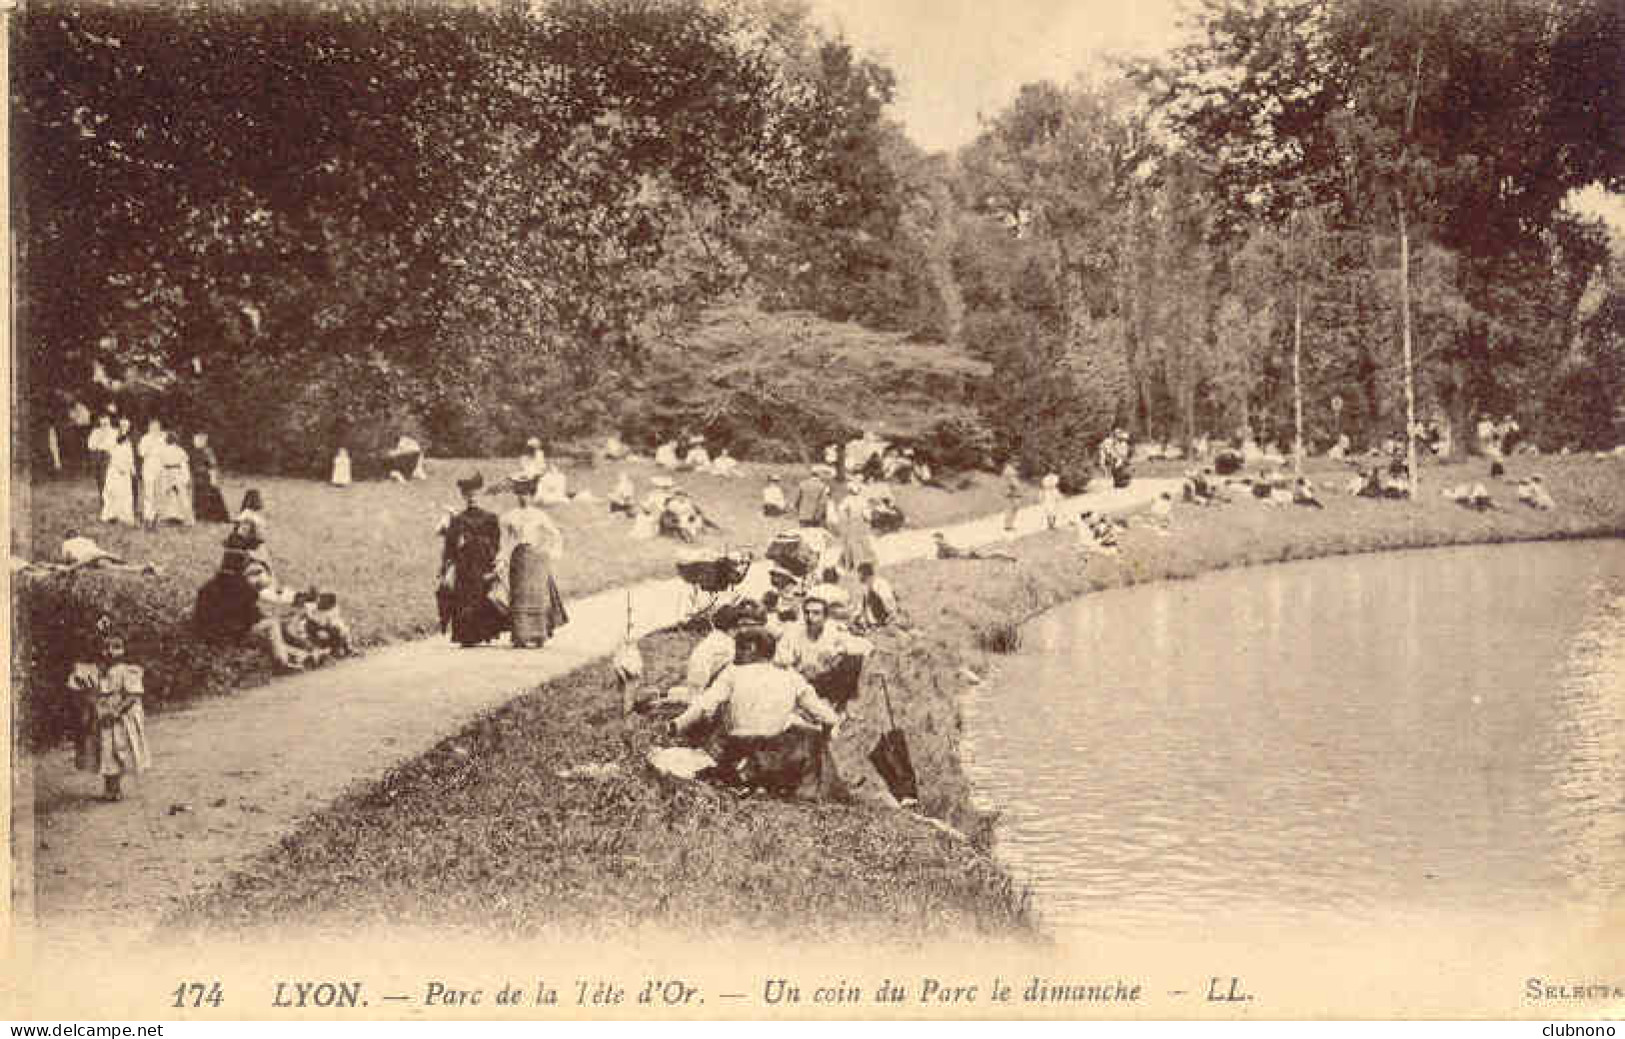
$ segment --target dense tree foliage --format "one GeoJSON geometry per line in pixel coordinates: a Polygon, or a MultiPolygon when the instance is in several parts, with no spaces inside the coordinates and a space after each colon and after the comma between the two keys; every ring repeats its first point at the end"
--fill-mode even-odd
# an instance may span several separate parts
{"type": "MultiPolygon", "coordinates": [[[[166,414],[214,429],[234,464],[314,468],[342,441],[362,453],[409,429],[444,451],[512,450],[523,436],[700,422],[777,439],[776,455],[802,450],[752,409],[717,417],[696,371],[678,405],[657,398],[704,306],[737,299],[948,344],[993,367],[944,423],[945,451],[966,462],[1006,456],[1079,484],[1101,435],[1117,424],[1168,441],[1248,430],[1289,450],[1299,428],[1312,448],[1345,432],[1366,441],[1403,429],[1409,391],[1419,418],[1448,417],[1461,435],[1477,414],[1515,412],[1548,444],[1612,442],[1622,394],[1618,249],[1563,207],[1571,190],[1593,184],[1625,189],[1624,8],[1611,0],[1201,0],[1190,45],[1112,76],[1028,85],[957,156],[924,155],[888,117],[894,74],[844,40],[818,33],[794,0],[192,0],[174,5],[27,2],[16,15],[12,81],[23,369],[37,413],[59,415],[68,399],[161,395],[166,414]]],[[[863,425],[821,414],[821,432],[863,425]]]]}

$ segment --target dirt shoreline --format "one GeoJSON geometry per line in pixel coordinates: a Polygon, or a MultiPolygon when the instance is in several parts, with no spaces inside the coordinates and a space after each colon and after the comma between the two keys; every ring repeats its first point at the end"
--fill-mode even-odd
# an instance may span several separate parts
{"type": "MultiPolygon", "coordinates": [[[[1625,469],[1609,463],[1573,463],[1549,478],[1560,510],[1544,514],[1519,506],[1481,515],[1442,500],[1397,503],[1329,496],[1325,511],[1267,506],[1248,499],[1217,508],[1178,507],[1168,536],[1136,521],[1116,555],[1080,555],[1070,531],[1038,532],[1006,544],[1016,561],[919,559],[886,570],[910,614],[912,633],[885,632],[835,752],[844,774],[862,774],[868,749],[889,724],[881,695],[882,677],[900,728],[906,730],[922,789],[921,812],[947,825],[939,829],[905,812],[736,800],[710,791],[650,784],[641,760],[654,739],[649,726],[619,720],[605,666],[600,663],[541,686],[458,733],[369,790],[341,799],[255,864],[253,877],[232,880],[178,911],[172,922],[205,933],[298,921],[328,927],[366,919],[415,920],[425,898],[434,902],[439,923],[488,933],[483,906],[500,893],[487,879],[522,854],[551,855],[562,844],[585,856],[562,891],[554,878],[530,880],[542,908],[503,922],[504,937],[550,932],[598,934],[605,919],[636,920],[692,933],[762,929],[797,937],[949,937],[967,932],[1035,940],[1042,932],[1029,900],[993,856],[996,814],[977,811],[961,760],[961,698],[966,682],[986,680],[1001,634],[1042,611],[1092,592],[1256,564],[1371,552],[1474,544],[1625,536],[1625,469]],[[515,809],[512,788],[537,779],[535,758],[560,766],[609,761],[624,773],[608,783],[556,785],[515,809]],[[534,812],[572,820],[543,827],[531,842],[463,861],[470,829],[500,831],[534,812]],[[688,836],[674,842],[645,831],[665,828],[655,820],[681,820],[688,836]],[[387,891],[354,873],[357,860],[396,881],[387,891]],[[435,804],[454,822],[407,825],[435,804]],[[466,778],[450,805],[437,794],[458,776],[466,778]],[[627,858],[647,866],[645,878],[624,875],[627,858]]],[[[676,678],[693,637],[666,631],[643,640],[652,685],[676,678]]]]}

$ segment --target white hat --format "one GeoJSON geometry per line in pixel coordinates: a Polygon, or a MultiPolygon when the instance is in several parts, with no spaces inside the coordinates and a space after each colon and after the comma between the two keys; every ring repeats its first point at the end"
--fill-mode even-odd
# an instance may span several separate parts
{"type": "Polygon", "coordinates": [[[671,477],[662,475],[656,475],[651,478],[651,484],[657,488],[668,489],[674,487],[674,482],[671,477]]]}

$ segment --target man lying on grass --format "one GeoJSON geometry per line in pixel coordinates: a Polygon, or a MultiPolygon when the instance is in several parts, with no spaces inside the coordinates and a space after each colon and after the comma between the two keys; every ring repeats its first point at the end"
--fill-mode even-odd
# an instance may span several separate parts
{"type": "Polygon", "coordinates": [[[799,673],[773,665],[774,638],[762,628],[742,628],[735,637],[736,651],[735,664],[725,669],[669,726],[672,735],[687,734],[705,720],[722,717],[721,749],[713,775],[724,784],[763,788],[784,795],[795,794],[807,779],[816,778],[825,745],[839,723],[839,715],[799,673]]]}

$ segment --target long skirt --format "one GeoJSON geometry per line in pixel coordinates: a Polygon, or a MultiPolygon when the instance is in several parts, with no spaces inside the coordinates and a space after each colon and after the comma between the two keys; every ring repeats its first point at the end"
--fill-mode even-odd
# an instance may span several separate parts
{"type": "Polygon", "coordinates": [[[230,522],[230,517],[220,485],[209,479],[195,479],[193,486],[193,507],[196,520],[203,522],[230,522]]]}
{"type": "Polygon", "coordinates": [[[189,525],[194,522],[192,494],[181,469],[166,467],[160,471],[157,480],[155,510],[155,522],[172,522],[189,525]]]}
{"type": "Polygon", "coordinates": [[[136,701],[117,717],[93,722],[81,737],[76,756],[77,768],[110,777],[136,772],[150,766],[150,756],[145,735],[144,715],[141,703],[136,701]]]}
{"type": "Polygon", "coordinates": [[[848,570],[855,570],[866,561],[872,565],[878,562],[869,523],[862,520],[848,520],[842,528],[840,562],[842,567],[848,570]]]}
{"type": "Polygon", "coordinates": [[[450,626],[452,640],[462,645],[473,645],[490,641],[509,627],[508,611],[501,600],[500,583],[471,570],[465,574],[461,568],[456,567],[451,597],[450,626]]]}
{"type": "Polygon", "coordinates": [[[136,521],[134,511],[134,484],[132,474],[126,471],[109,469],[103,483],[103,505],[100,519],[105,522],[116,522],[134,526],[136,521]]]}
{"type": "Polygon", "coordinates": [[[511,558],[509,577],[510,607],[512,622],[512,641],[515,646],[544,644],[555,629],[567,623],[568,616],[552,575],[547,555],[533,546],[522,544],[515,547],[511,558]]]}

